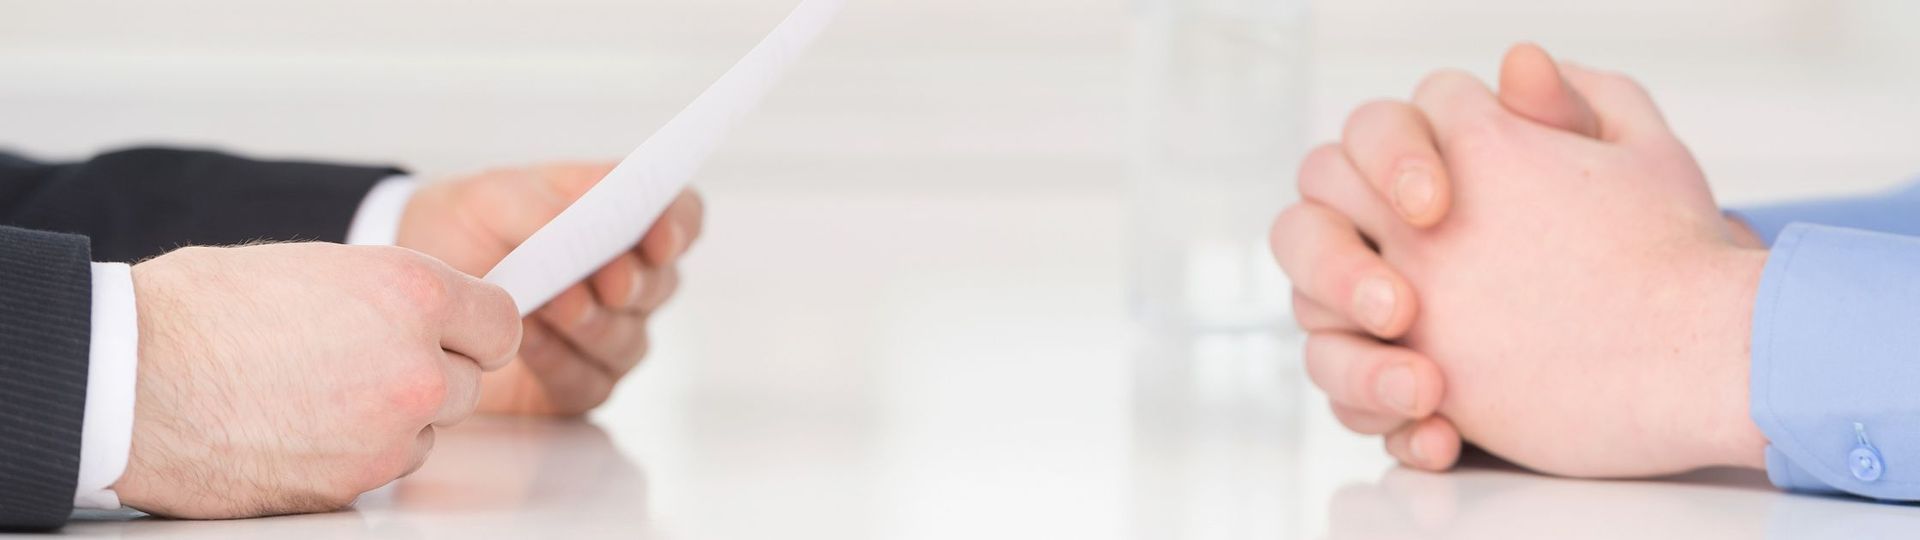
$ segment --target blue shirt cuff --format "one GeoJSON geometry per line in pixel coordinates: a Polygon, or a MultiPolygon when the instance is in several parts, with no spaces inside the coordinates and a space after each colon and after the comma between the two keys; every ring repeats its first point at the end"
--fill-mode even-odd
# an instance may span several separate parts
{"type": "Polygon", "coordinates": [[[1770,479],[1783,488],[1811,491],[1838,491],[1885,500],[1920,500],[1920,390],[1920,306],[1920,238],[1809,224],[1790,224],[1779,230],[1763,274],[1754,309],[1752,339],[1751,414],[1770,442],[1767,458],[1770,479]]]}

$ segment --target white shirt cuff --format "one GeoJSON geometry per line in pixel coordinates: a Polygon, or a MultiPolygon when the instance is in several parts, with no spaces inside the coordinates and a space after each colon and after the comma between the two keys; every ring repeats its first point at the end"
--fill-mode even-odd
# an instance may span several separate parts
{"type": "Polygon", "coordinates": [[[80,464],[74,507],[93,509],[117,509],[122,505],[111,486],[120,479],[128,463],[134,418],[138,325],[134,291],[130,267],[120,263],[92,263],[92,301],[89,360],[80,454],[80,464]]]}
{"type": "Polygon", "coordinates": [[[364,198],[351,223],[344,242],[351,245],[375,245],[388,246],[395,245],[398,229],[407,204],[416,188],[416,182],[406,175],[396,175],[383,180],[373,187],[364,198]]]}

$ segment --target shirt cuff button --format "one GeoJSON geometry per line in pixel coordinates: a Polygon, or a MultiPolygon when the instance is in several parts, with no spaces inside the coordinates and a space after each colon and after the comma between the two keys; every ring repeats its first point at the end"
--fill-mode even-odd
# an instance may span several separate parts
{"type": "Polygon", "coordinates": [[[1848,466],[1853,477],[1860,481],[1870,483],[1877,481],[1883,475],[1884,465],[1880,455],[1867,438],[1863,424],[1855,423],[1856,437],[1856,445],[1848,455],[1848,466]]]}

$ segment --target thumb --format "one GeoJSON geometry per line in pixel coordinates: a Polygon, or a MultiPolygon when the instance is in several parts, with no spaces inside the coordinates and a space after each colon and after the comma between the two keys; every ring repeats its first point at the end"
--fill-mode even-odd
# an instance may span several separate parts
{"type": "Polygon", "coordinates": [[[1567,82],[1554,59],[1538,45],[1531,43],[1519,43],[1510,48],[1503,61],[1500,75],[1498,97],[1502,104],[1514,113],[1551,127],[1594,138],[1601,136],[1599,119],[1586,99],[1567,82]]]}

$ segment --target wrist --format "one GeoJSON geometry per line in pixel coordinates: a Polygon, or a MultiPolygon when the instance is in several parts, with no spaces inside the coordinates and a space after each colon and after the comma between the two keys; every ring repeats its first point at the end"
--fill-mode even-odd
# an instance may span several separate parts
{"type": "Polygon", "coordinates": [[[1763,250],[1767,248],[1766,242],[1761,238],[1744,219],[1731,212],[1723,212],[1724,219],[1728,234],[1734,245],[1743,248],[1763,250]]]}
{"type": "Polygon", "coordinates": [[[154,484],[149,480],[153,473],[151,455],[156,445],[152,437],[153,416],[157,411],[152,395],[159,383],[148,379],[168,369],[162,358],[169,356],[160,351],[167,346],[170,336],[164,335],[152,311],[157,307],[171,302],[155,285],[154,264],[149,262],[131,266],[130,273],[136,299],[136,326],[142,338],[138,342],[136,356],[142,365],[136,377],[133,433],[127,469],[114,487],[124,506],[145,510],[154,506],[150,491],[154,484]]]}
{"type": "Polygon", "coordinates": [[[387,178],[376,184],[364,195],[345,236],[345,243],[352,245],[395,245],[403,214],[418,184],[404,174],[387,178]]]}
{"type": "Polygon", "coordinates": [[[439,258],[464,271],[470,271],[461,264],[460,250],[456,247],[462,239],[462,233],[470,226],[458,212],[458,194],[454,192],[455,182],[431,182],[414,190],[400,212],[394,242],[395,246],[407,248],[439,258]]]}
{"type": "Polygon", "coordinates": [[[1695,381],[1675,381],[1684,386],[1691,382],[1706,407],[1693,432],[1700,434],[1695,446],[1701,453],[1703,466],[1728,466],[1764,469],[1766,438],[1752,418],[1750,389],[1751,369],[1752,315],[1761,276],[1769,253],[1764,249],[1729,247],[1708,258],[1701,291],[1702,308],[1710,313],[1710,326],[1701,329],[1709,344],[1701,358],[1706,361],[1705,372],[1695,381]]]}
{"type": "Polygon", "coordinates": [[[136,302],[136,324],[140,337],[135,351],[140,367],[136,374],[132,434],[126,470],[114,487],[123,506],[151,512],[165,509],[164,495],[158,493],[165,484],[156,480],[169,465],[170,434],[165,427],[171,421],[165,397],[177,390],[166,384],[167,375],[173,368],[171,360],[181,356],[176,351],[179,335],[168,322],[190,315],[169,293],[165,265],[154,262],[175,260],[179,257],[163,257],[132,266],[130,271],[136,302]]]}

